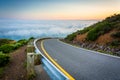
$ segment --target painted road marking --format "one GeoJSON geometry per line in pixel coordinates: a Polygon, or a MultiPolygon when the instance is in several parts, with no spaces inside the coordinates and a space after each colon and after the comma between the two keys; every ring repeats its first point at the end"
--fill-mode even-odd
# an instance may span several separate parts
{"type": "Polygon", "coordinates": [[[68,80],[75,80],[72,76],[61,67],[58,63],[53,60],[44,48],[43,43],[45,41],[41,41],[41,47],[44,53],[51,62],[62,72],[70,79],[68,80]]]}

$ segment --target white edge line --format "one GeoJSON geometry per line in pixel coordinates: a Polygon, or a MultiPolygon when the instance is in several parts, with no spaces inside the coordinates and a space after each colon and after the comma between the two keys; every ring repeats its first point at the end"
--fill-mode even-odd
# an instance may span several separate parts
{"type": "Polygon", "coordinates": [[[56,66],[45,57],[38,48],[37,49],[36,42],[40,39],[35,39],[34,41],[34,45],[37,50],[38,50],[39,54],[41,54],[43,58],[44,57],[53,67],[65,77],[68,79],[66,80],[69,80],[69,78],[59,70],[56,66]]]}
{"type": "Polygon", "coordinates": [[[91,50],[90,50],[83,48],[75,46],[72,45],[61,41],[58,39],[57,40],[62,43],[73,47],[76,48],[89,51],[90,52],[96,53],[107,56],[120,59],[120,57],[116,56],[103,53],[91,50]]]}

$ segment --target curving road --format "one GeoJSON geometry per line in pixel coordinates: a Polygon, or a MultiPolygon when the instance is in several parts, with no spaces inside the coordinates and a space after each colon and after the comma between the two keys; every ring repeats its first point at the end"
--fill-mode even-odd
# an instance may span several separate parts
{"type": "Polygon", "coordinates": [[[86,49],[78,48],[74,47],[59,41],[56,39],[47,39],[49,40],[44,40],[44,47],[45,49],[52,58],[64,69],[77,80],[120,80],[120,58],[117,58],[113,57],[100,54],[94,51],[84,50],[86,49]]]}

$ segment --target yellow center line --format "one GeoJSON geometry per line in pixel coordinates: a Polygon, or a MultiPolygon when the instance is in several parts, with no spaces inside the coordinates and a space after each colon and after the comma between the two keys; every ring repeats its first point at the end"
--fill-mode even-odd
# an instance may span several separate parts
{"type": "Polygon", "coordinates": [[[58,63],[53,60],[44,48],[43,43],[45,41],[41,41],[41,47],[44,53],[51,62],[62,72],[70,79],[68,80],[75,80],[72,76],[63,69],[58,63]]]}

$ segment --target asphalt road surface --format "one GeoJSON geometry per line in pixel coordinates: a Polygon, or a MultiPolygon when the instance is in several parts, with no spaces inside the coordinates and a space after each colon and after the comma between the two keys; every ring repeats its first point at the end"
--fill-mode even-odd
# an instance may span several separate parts
{"type": "Polygon", "coordinates": [[[86,49],[78,48],[74,47],[59,41],[60,40],[54,39],[49,39],[44,41],[44,47],[45,49],[52,58],[64,69],[72,76],[77,80],[120,80],[120,58],[117,58],[113,57],[100,54],[94,51],[84,50],[86,49]]]}

